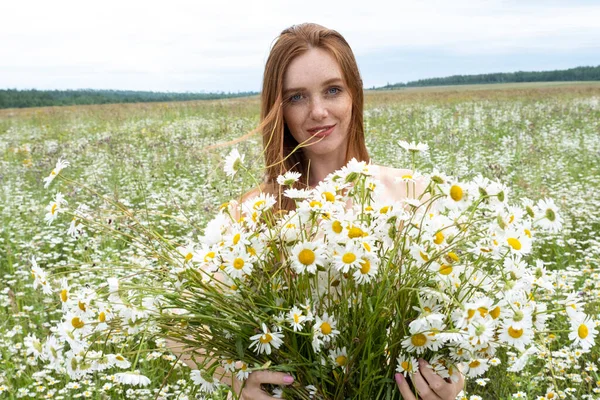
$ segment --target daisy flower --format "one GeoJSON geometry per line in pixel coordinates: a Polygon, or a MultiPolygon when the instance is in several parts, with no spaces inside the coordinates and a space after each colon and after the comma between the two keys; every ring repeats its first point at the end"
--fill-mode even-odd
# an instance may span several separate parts
{"type": "Polygon", "coordinates": [[[426,152],[429,150],[429,146],[427,144],[423,143],[409,142],[402,140],[401,139],[398,143],[399,146],[405,150],[411,152],[426,152]]]}
{"type": "Polygon", "coordinates": [[[361,258],[359,262],[359,267],[355,269],[353,276],[359,284],[365,283],[369,283],[376,275],[378,271],[378,260],[373,256],[369,256],[365,254],[361,258]]]}
{"type": "Polygon", "coordinates": [[[232,177],[236,174],[243,165],[245,155],[241,155],[237,149],[233,149],[226,158],[225,161],[224,171],[226,172],[227,176],[232,177]]]}
{"type": "Polygon", "coordinates": [[[108,357],[111,364],[120,368],[123,369],[129,368],[131,365],[130,361],[128,361],[125,357],[120,354],[109,354],[108,357]]]}
{"type": "Polygon", "coordinates": [[[300,173],[292,171],[288,171],[283,174],[284,175],[279,175],[277,178],[277,182],[279,185],[292,187],[293,186],[295,182],[297,182],[301,175],[300,173]]]}
{"type": "Polygon", "coordinates": [[[467,207],[469,204],[468,186],[462,183],[458,182],[452,182],[454,183],[449,183],[444,187],[443,192],[446,196],[444,200],[444,204],[448,209],[453,210],[461,210],[467,207]]]}
{"type": "Polygon", "coordinates": [[[302,242],[297,244],[292,248],[290,260],[292,268],[299,274],[301,274],[307,271],[312,274],[316,273],[318,265],[323,266],[325,262],[324,249],[320,246],[318,242],[302,242]]]}
{"type": "Polygon", "coordinates": [[[516,323],[509,321],[508,323],[504,323],[501,328],[500,331],[499,339],[503,342],[513,346],[518,349],[523,351],[533,338],[534,334],[531,324],[524,324],[516,323]]]}
{"type": "Polygon", "coordinates": [[[43,179],[45,183],[43,188],[47,188],[63,169],[69,166],[69,162],[65,160],[61,159],[59,159],[56,164],[54,169],[51,172],[49,176],[43,179]]]}
{"type": "Polygon", "coordinates": [[[347,365],[348,360],[346,347],[341,348],[343,349],[336,348],[329,351],[329,357],[335,367],[343,367],[347,365]]]}
{"type": "Polygon", "coordinates": [[[537,207],[540,213],[543,217],[536,221],[539,226],[543,229],[554,233],[558,232],[562,229],[563,221],[558,208],[552,199],[543,199],[538,202],[537,207]]]}
{"type": "Polygon", "coordinates": [[[363,262],[363,250],[357,245],[350,240],[344,247],[337,250],[333,257],[333,266],[339,271],[343,273],[347,273],[350,269],[359,269],[362,267],[361,262],[363,262]]]}
{"type": "Polygon", "coordinates": [[[396,371],[402,374],[406,377],[407,375],[411,375],[417,371],[419,367],[418,366],[418,362],[416,358],[407,354],[400,353],[397,359],[397,364],[396,371]]]}
{"type": "Polygon", "coordinates": [[[595,340],[597,333],[596,324],[592,317],[577,313],[575,318],[571,318],[571,330],[569,334],[569,339],[572,341],[574,346],[580,346],[582,349],[587,350],[594,346],[595,340]]]}
{"type": "Polygon", "coordinates": [[[312,193],[312,190],[305,189],[301,189],[289,188],[291,189],[286,189],[283,194],[284,196],[289,198],[293,200],[303,200],[309,198],[312,193]]]}
{"type": "Polygon", "coordinates": [[[202,371],[196,369],[191,371],[190,376],[191,379],[194,384],[200,386],[200,391],[206,393],[211,393],[215,391],[219,386],[220,382],[217,378],[211,377],[207,379],[202,375],[202,371]]]}
{"type": "Polygon", "coordinates": [[[511,254],[526,255],[531,251],[532,246],[532,242],[531,240],[524,231],[509,229],[503,235],[502,242],[506,248],[508,248],[511,254]]]}
{"type": "Polygon", "coordinates": [[[225,272],[233,278],[241,279],[246,275],[250,275],[253,270],[253,258],[248,254],[244,252],[231,252],[223,256],[223,259],[225,267],[225,272]]]}
{"type": "Polygon", "coordinates": [[[236,364],[237,371],[236,374],[236,378],[241,381],[243,381],[247,379],[250,373],[247,363],[240,361],[239,360],[236,364]]]}
{"type": "Polygon", "coordinates": [[[264,353],[268,355],[271,354],[272,348],[278,349],[283,342],[284,335],[280,332],[276,331],[270,331],[267,327],[264,322],[262,325],[263,332],[249,338],[253,341],[249,347],[255,349],[259,355],[260,354],[264,353]]]}
{"type": "Polygon", "coordinates": [[[314,336],[320,339],[324,342],[328,342],[340,333],[340,331],[336,329],[336,322],[333,315],[330,317],[328,313],[324,313],[322,317],[315,316],[315,323],[313,327],[314,336]]]}
{"type": "Polygon", "coordinates": [[[303,314],[302,310],[295,306],[289,311],[288,315],[287,320],[290,325],[294,330],[295,331],[302,330],[303,326],[302,324],[307,320],[307,316],[303,314]]]}
{"type": "Polygon", "coordinates": [[[465,365],[463,372],[466,376],[471,377],[477,377],[485,373],[489,369],[489,365],[487,359],[474,359],[465,365]]]}
{"type": "Polygon", "coordinates": [[[114,374],[115,381],[123,384],[137,386],[146,386],[152,383],[150,379],[144,375],[140,374],[140,372],[136,370],[137,371],[131,371],[120,373],[114,374]]]}
{"type": "Polygon", "coordinates": [[[67,202],[62,194],[58,192],[55,197],[55,199],[48,204],[45,209],[47,212],[44,219],[48,225],[51,225],[53,221],[57,218],[59,213],[63,212],[63,205],[67,204],[67,202]]]}

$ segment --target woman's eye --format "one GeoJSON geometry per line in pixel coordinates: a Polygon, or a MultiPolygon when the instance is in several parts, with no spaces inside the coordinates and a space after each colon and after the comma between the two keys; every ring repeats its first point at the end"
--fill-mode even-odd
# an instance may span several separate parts
{"type": "Polygon", "coordinates": [[[290,99],[291,102],[297,102],[301,100],[302,100],[302,94],[295,94],[291,96],[290,99]]]}
{"type": "Polygon", "coordinates": [[[334,95],[339,93],[340,91],[340,89],[336,87],[332,87],[328,89],[328,94],[330,94],[334,95]]]}

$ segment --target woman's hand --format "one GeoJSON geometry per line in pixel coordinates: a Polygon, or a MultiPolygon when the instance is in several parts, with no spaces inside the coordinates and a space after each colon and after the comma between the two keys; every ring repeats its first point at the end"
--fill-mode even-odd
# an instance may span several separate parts
{"type": "Polygon", "coordinates": [[[249,374],[249,375],[244,384],[244,383],[236,379],[234,383],[234,390],[238,395],[240,400],[277,400],[261,388],[261,384],[289,385],[294,382],[294,378],[290,375],[282,372],[262,371],[256,371],[249,374]]]}
{"type": "MultiPolygon", "coordinates": [[[[458,382],[448,382],[433,371],[425,360],[419,359],[419,370],[413,374],[411,379],[419,399],[428,400],[454,400],[464,387],[464,376],[461,374],[458,382]]],[[[415,395],[411,389],[405,377],[401,374],[397,373],[395,377],[398,387],[404,399],[405,400],[416,400],[415,395]]]]}

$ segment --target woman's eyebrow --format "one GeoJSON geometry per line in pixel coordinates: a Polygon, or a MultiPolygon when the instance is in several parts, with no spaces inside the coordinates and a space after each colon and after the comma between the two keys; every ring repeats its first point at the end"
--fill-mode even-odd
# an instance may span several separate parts
{"type": "MultiPolygon", "coordinates": [[[[327,80],[322,83],[322,86],[326,86],[335,83],[343,83],[343,79],[337,77],[336,78],[332,78],[327,80]]],[[[292,92],[297,92],[302,91],[307,89],[301,87],[299,88],[292,88],[284,89],[283,94],[285,95],[292,92]]]]}

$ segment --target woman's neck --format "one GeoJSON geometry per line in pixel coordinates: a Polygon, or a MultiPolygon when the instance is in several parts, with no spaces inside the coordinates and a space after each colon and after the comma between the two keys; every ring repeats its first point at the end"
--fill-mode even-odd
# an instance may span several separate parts
{"type": "Polygon", "coordinates": [[[345,159],[345,151],[344,154],[336,157],[331,155],[315,156],[309,157],[310,162],[308,175],[310,187],[314,187],[324,180],[326,176],[333,172],[342,168],[346,164],[345,159]]]}

